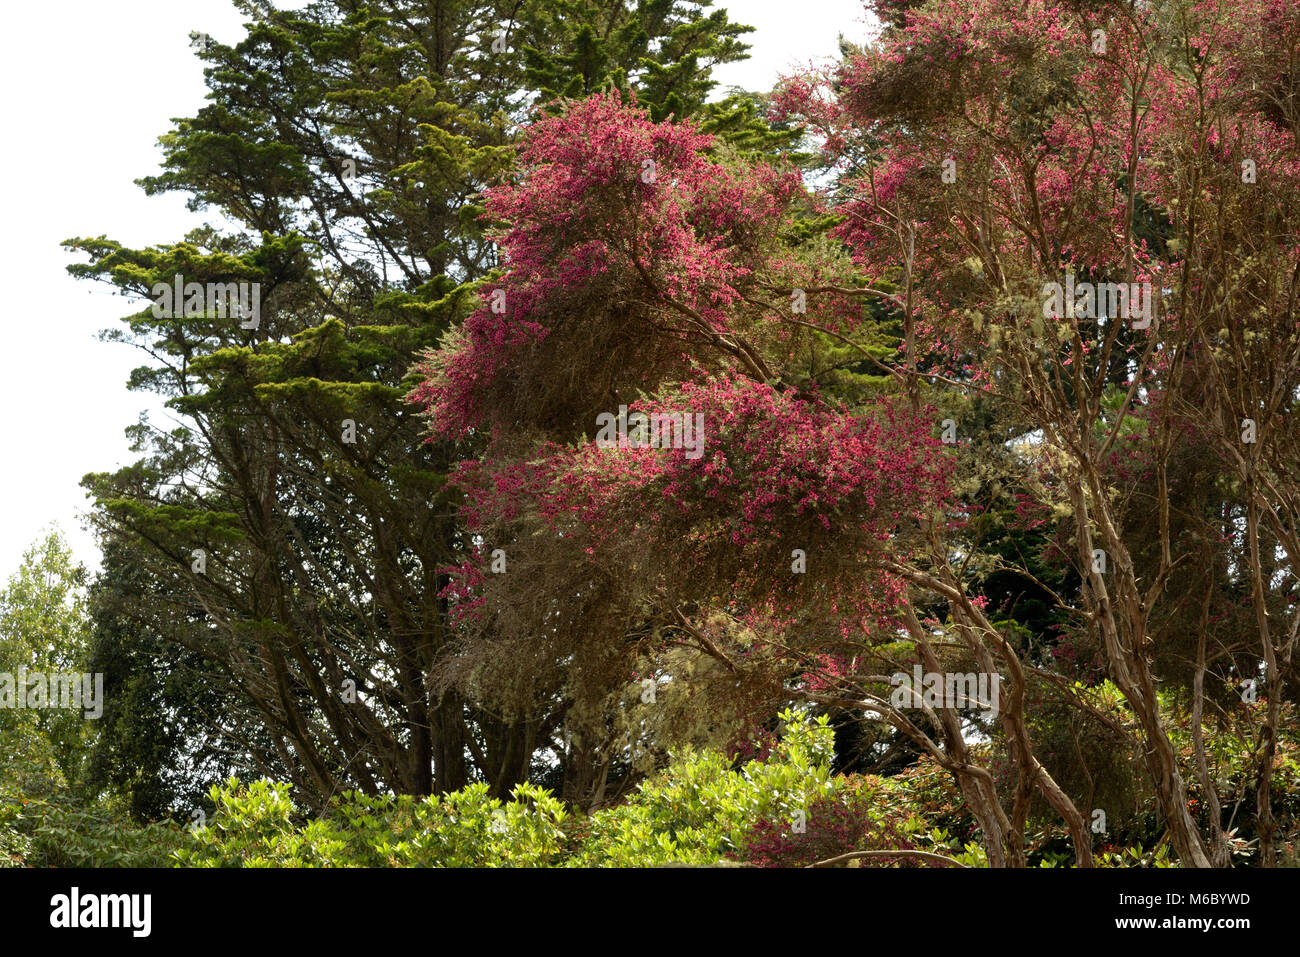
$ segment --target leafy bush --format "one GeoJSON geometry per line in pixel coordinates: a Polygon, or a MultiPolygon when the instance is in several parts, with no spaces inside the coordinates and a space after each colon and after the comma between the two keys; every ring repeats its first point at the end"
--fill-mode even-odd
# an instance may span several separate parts
{"type": "Polygon", "coordinates": [[[444,867],[544,866],[555,863],[565,846],[562,824],[567,816],[563,804],[544,790],[528,784],[517,786],[509,803],[489,797],[487,784],[477,783],[450,794],[419,799],[409,796],[369,797],[352,791],[341,796],[327,815],[304,822],[291,801],[288,784],[260,781],[245,786],[233,779],[224,786],[211,789],[215,810],[211,821],[194,831],[190,846],[179,851],[175,859],[184,866],[221,867],[439,866],[444,867]]]}
{"type": "Polygon", "coordinates": [[[86,805],[63,792],[37,799],[10,792],[0,793],[0,866],[65,867],[166,867],[173,863],[173,853],[185,841],[181,827],[167,823],[153,823],[141,827],[132,823],[125,811],[106,801],[86,805]]]}
{"type": "MultiPolygon", "coordinates": [[[[535,785],[521,784],[506,803],[491,797],[482,782],[439,797],[341,795],[322,816],[308,818],[293,804],[288,784],[261,781],[246,785],[234,780],[211,791],[215,814],[174,857],[182,866],[219,867],[435,866],[439,867],[568,866],[628,867],[751,863],[767,866],[805,864],[851,850],[921,848],[953,856],[975,867],[984,865],[979,849],[963,845],[907,806],[907,796],[919,777],[913,774],[901,788],[894,779],[834,777],[831,772],[835,735],[825,715],[814,720],[787,710],[784,733],[766,761],[752,761],[737,770],[720,751],[686,751],[621,804],[572,819],[558,799],[535,785]],[[796,836],[791,826],[802,815],[808,831],[796,836]]],[[[942,794],[943,782],[935,779],[930,789],[942,794]]]]}
{"type": "Polygon", "coordinates": [[[262,781],[244,785],[234,779],[212,790],[213,815],[175,856],[183,866],[213,867],[428,866],[644,866],[674,863],[715,864],[743,846],[754,821],[792,816],[835,790],[830,770],[834,734],[824,717],[813,722],[787,711],[787,732],[769,760],[734,771],[720,752],[689,752],[642,786],[626,803],[574,821],[551,793],[527,783],[516,788],[508,803],[489,796],[487,784],[478,783],[440,797],[341,795],[325,814],[311,820],[295,807],[287,784],[262,781]]]}
{"type": "Polygon", "coordinates": [[[780,715],[788,727],[766,762],[752,762],[735,771],[723,754],[709,751],[688,751],[668,768],[648,781],[623,805],[598,811],[589,820],[588,836],[571,862],[591,866],[650,866],[670,864],[713,864],[744,849],[753,824],[764,819],[792,820],[816,800],[834,794],[835,780],[830,772],[835,737],[826,715],[813,721],[788,710],[780,715]]]}
{"type": "Polygon", "coordinates": [[[0,794],[0,867],[21,866],[30,854],[30,837],[24,833],[20,825],[25,802],[21,798],[6,794],[0,794]]]}

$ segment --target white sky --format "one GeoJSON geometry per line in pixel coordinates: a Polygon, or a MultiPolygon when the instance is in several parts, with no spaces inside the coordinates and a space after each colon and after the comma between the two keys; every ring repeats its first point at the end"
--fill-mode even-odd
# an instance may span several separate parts
{"type": "MultiPolygon", "coordinates": [[[[100,556],[80,519],[88,504],[78,482],[86,472],[112,470],[133,460],[122,431],[147,408],[156,424],[169,421],[153,395],[126,391],[127,374],[146,357],[129,346],[98,342],[96,334],[136,308],[106,285],[72,280],[64,267],[80,260],[58,246],[66,238],[104,235],[132,248],[178,241],[206,217],[186,210],[182,193],[148,198],[132,181],[158,171],[157,137],[170,128],[169,119],[192,115],[203,103],[202,65],[189,47],[189,31],[198,30],[229,44],[241,37],[241,17],[226,0],[63,0],[55,5],[15,4],[6,10],[5,33],[10,39],[0,65],[0,123],[7,132],[0,161],[0,256],[11,298],[0,357],[0,410],[4,455],[0,475],[0,584],[16,569],[23,552],[50,523],[59,523],[81,561],[96,568],[100,556]]],[[[792,66],[836,54],[839,33],[860,42],[868,32],[860,0],[716,0],[735,21],[752,25],[750,60],[714,71],[721,85],[763,90],[792,66]]],[[[280,7],[299,8],[306,2],[282,2],[280,7]]]]}

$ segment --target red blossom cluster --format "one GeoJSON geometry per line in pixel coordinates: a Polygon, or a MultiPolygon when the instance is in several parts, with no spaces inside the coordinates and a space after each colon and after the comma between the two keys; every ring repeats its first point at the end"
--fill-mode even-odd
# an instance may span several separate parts
{"type": "MultiPolygon", "coordinates": [[[[465,320],[461,348],[430,352],[423,369],[428,378],[410,394],[411,401],[427,409],[436,435],[460,437],[493,414],[482,401],[483,390],[501,377],[518,376],[519,346],[547,338],[571,311],[591,310],[591,303],[612,297],[643,305],[654,314],[645,327],[645,335],[709,341],[734,331],[736,309],[762,260],[760,239],[772,231],[802,184],[797,173],[762,165],[748,168],[742,176],[705,154],[714,141],[689,123],[654,123],[645,112],[609,93],[576,102],[559,116],[544,116],[528,128],[519,150],[517,180],[486,191],[485,216],[504,225],[493,233],[505,271],[484,288],[481,305],[465,320]]],[[[636,311],[631,308],[611,322],[630,322],[636,311]]]]}

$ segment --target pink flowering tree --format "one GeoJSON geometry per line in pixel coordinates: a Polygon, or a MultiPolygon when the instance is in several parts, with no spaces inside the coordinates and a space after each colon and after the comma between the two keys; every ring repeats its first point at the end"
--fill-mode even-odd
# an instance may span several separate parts
{"type": "Polygon", "coordinates": [[[1260,726],[1252,790],[1261,862],[1275,864],[1274,769],[1300,621],[1295,560],[1300,554],[1300,447],[1293,419],[1300,386],[1299,150],[1300,15],[1284,1],[1116,3],[879,0],[879,35],[831,69],[787,78],[773,99],[779,120],[802,124],[827,175],[814,193],[791,170],[726,153],[688,124],[656,123],[611,95],[573,103],[528,131],[515,178],[487,195],[503,266],[472,316],[425,363],[426,382],[411,395],[428,413],[435,436],[463,443],[465,562],[451,590],[467,638],[457,680],[494,681],[523,709],[539,687],[564,688],[590,746],[627,748],[652,719],[632,701],[643,686],[675,699],[702,687],[714,723],[750,719],[783,698],[848,709],[888,723],[955,776],[993,866],[1023,865],[1032,804],[1045,803],[1070,838],[1078,866],[1092,864],[1090,821],[1051,770],[1062,765],[1028,710],[1069,710],[1139,759],[1184,866],[1225,865],[1232,847],[1201,726],[1206,709],[1245,710],[1260,726]],[[1020,578],[1060,609],[1059,640],[1038,650],[980,592],[994,574],[1020,578]],[[935,675],[968,669],[1001,679],[994,709],[901,694],[890,673],[915,666],[935,675]],[[986,535],[997,520],[1047,539],[1039,556],[990,551],[986,535]],[[1162,685],[1185,698],[1192,747],[1181,751],[1167,726],[1162,685]],[[974,727],[997,739],[996,773],[971,743],[974,727]],[[1108,712],[1098,667],[1122,694],[1127,721],[1108,712]]]}
{"type": "MultiPolygon", "coordinates": [[[[487,194],[503,265],[471,317],[424,363],[425,381],[410,398],[429,413],[434,436],[461,442],[474,454],[459,471],[467,557],[449,591],[464,635],[464,652],[447,679],[494,687],[506,706],[526,711],[548,687],[569,696],[572,746],[611,750],[632,691],[665,683],[665,700],[706,694],[713,723],[755,716],[790,698],[869,713],[907,735],[955,775],[980,826],[992,864],[1024,863],[1024,812],[1031,794],[1041,794],[1067,823],[1081,864],[1091,860],[1084,818],[1033,754],[1023,708],[1026,680],[1020,653],[989,619],[957,545],[970,512],[953,492],[954,457],[924,390],[912,318],[880,315],[909,308],[912,287],[859,281],[862,267],[826,229],[838,216],[826,200],[806,191],[796,173],[726,154],[687,124],[653,123],[634,105],[598,95],[538,121],[523,139],[516,178],[487,194]],[[1008,678],[1001,707],[987,701],[1012,744],[1016,796],[1007,803],[968,743],[972,703],[902,696],[890,676],[915,664],[942,675],[960,666],[1008,678]],[[856,393],[822,388],[831,357],[875,372],[856,393]],[[961,640],[945,642],[933,609],[942,606],[961,640]]],[[[604,796],[596,781],[587,801],[604,796]]]]}
{"type": "Polygon", "coordinates": [[[867,283],[891,280],[901,291],[909,384],[997,406],[1016,420],[1029,470],[1017,491],[1060,518],[1062,552],[1081,583],[1076,605],[1080,632],[1095,641],[1139,728],[1146,768],[1178,856],[1187,867],[1227,863],[1228,847],[1200,724],[1207,700],[1232,709],[1236,685],[1264,684],[1255,798],[1261,861],[1275,862],[1271,793],[1276,741],[1300,619],[1295,595],[1299,516],[1295,406],[1300,390],[1300,245],[1297,241],[1300,13],[1282,0],[1159,2],[1148,4],[941,0],[881,3],[875,7],[885,25],[877,40],[826,74],[792,78],[779,97],[780,109],[821,140],[827,167],[842,170],[833,198],[844,218],[838,229],[867,283]],[[1163,680],[1183,681],[1191,694],[1193,754],[1184,760],[1162,722],[1158,689],[1163,680]],[[1195,777],[1209,807],[1201,822],[1194,818],[1185,781],[1195,777]]]}

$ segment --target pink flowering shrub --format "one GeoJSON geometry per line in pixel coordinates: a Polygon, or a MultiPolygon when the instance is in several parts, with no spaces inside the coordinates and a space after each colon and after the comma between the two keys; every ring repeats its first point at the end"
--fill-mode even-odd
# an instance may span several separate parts
{"type": "MultiPolygon", "coordinates": [[[[845,778],[833,794],[816,797],[804,812],[801,831],[795,831],[790,814],[784,812],[767,815],[753,825],[746,836],[744,849],[729,856],[762,867],[802,867],[855,851],[897,851],[918,849],[906,834],[899,821],[883,814],[876,808],[877,788],[872,786],[869,779],[845,778]]],[[[921,867],[917,859],[903,855],[896,857],[873,857],[861,859],[862,867],[921,867]]]]}

